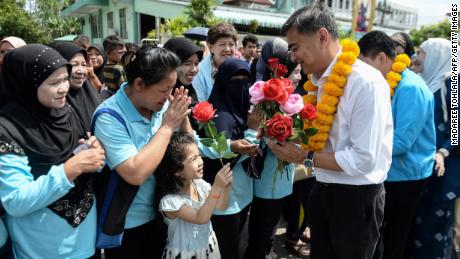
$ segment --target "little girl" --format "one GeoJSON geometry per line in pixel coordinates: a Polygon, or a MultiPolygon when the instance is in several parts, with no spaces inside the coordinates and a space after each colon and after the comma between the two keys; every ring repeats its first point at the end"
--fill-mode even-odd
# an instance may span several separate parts
{"type": "Polygon", "coordinates": [[[168,239],[162,258],[200,259],[209,258],[215,259],[220,258],[219,247],[210,221],[214,208],[224,210],[228,207],[229,197],[232,181],[232,173],[228,163],[216,174],[213,186],[203,180],[203,162],[193,136],[182,132],[175,132],[171,139],[162,161],[156,173],[158,197],[160,201],[158,206],[168,227],[168,239]]]}

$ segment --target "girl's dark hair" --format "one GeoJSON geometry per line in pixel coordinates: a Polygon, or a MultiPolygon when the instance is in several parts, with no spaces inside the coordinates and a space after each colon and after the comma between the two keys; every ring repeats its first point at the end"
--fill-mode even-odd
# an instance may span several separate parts
{"type": "Polygon", "coordinates": [[[174,53],[155,45],[144,45],[132,55],[129,63],[126,67],[126,72],[128,84],[132,84],[136,78],[141,78],[144,82],[146,86],[160,82],[164,79],[181,64],[180,60],[174,53]]]}
{"type": "Polygon", "coordinates": [[[159,202],[164,195],[171,194],[176,194],[180,192],[183,185],[182,181],[174,174],[184,169],[184,162],[187,156],[186,149],[187,145],[195,144],[195,140],[193,136],[184,132],[175,132],[172,136],[166,150],[162,160],[156,170],[155,175],[156,180],[155,209],[158,211],[159,202]]]}

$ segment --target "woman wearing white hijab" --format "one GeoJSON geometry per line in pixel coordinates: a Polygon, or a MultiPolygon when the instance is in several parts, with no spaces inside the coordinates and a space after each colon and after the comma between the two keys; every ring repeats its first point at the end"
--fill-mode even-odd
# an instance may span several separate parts
{"type": "Polygon", "coordinates": [[[433,38],[422,43],[417,54],[417,59],[421,65],[421,76],[435,96],[435,108],[436,146],[437,152],[435,156],[436,164],[434,173],[428,180],[422,199],[422,203],[417,214],[412,251],[413,258],[451,258],[452,236],[453,221],[455,212],[455,200],[460,194],[460,154],[459,146],[452,146],[450,133],[451,95],[451,70],[450,66],[451,42],[445,39],[433,38]]]}

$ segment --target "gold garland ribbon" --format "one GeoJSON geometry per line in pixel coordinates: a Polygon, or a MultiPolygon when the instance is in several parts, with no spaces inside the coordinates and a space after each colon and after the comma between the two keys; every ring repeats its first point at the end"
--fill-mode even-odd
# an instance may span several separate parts
{"type": "Polygon", "coordinates": [[[394,95],[395,91],[396,88],[402,78],[401,74],[406,68],[410,66],[411,62],[410,58],[405,54],[401,54],[397,56],[396,56],[395,60],[392,66],[392,71],[388,72],[386,76],[386,80],[390,87],[390,91],[391,97],[394,95]]]}
{"type": "MultiPolygon", "coordinates": [[[[342,53],[338,56],[336,64],[332,67],[332,72],[328,77],[325,84],[323,86],[324,92],[317,104],[317,96],[309,93],[319,90],[317,86],[313,85],[312,81],[308,80],[304,85],[304,88],[309,94],[303,96],[304,103],[316,105],[318,118],[312,121],[304,121],[304,129],[314,127],[318,129],[318,133],[310,138],[307,145],[302,144],[302,148],[307,150],[318,151],[322,150],[326,144],[329,136],[329,132],[332,126],[339,101],[339,99],[343,93],[343,89],[347,82],[347,77],[352,71],[352,66],[356,61],[359,55],[360,51],[358,44],[350,39],[345,39],[340,42],[342,49],[342,53]]],[[[311,80],[311,75],[308,76],[311,80]]]]}

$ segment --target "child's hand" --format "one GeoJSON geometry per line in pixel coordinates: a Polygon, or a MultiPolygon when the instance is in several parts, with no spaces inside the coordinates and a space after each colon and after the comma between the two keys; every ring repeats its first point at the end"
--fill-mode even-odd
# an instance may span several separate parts
{"type": "Polygon", "coordinates": [[[222,188],[232,183],[232,173],[230,169],[230,163],[227,163],[224,167],[219,170],[215,177],[214,184],[216,187],[220,187],[222,188]]]}

